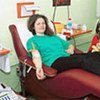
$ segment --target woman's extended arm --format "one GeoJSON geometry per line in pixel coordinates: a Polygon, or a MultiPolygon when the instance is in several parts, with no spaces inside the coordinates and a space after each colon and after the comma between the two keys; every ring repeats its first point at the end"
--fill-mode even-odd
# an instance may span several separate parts
{"type": "Polygon", "coordinates": [[[73,45],[71,44],[70,43],[70,42],[66,40],[66,41],[59,37],[58,37],[61,41],[63,45],[64,49],[65,47],[66,52],[70,54],[74,54],[74,49],[75,49],[73,45]]]}
{"type": "Polygon", "coordinates": [[[31,51],[32,55],[32,60],[34,63],[36,67],[36,75],[39,80],[41,80],[45,78],[45,77],[42,67],[42,62],[40,54],[38,50],[33,50],[31,51]]]}

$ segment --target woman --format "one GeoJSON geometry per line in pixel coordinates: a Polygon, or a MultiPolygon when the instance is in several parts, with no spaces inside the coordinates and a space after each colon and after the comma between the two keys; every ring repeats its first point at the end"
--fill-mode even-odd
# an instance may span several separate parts
{"type": "Polygon", "coordinates": [[[93,38],[90,46],[88,50],[89,52],[93,52],[97,51],[100,52],[100,22],[98,22],[96,28],[96,34],[93,38]]]}
{"type": "Polygon", "coordinates": [[[95,53],[91,53],[75,55],[69,56],[74,53],[74,46],[69,43],[69,42],[62,39],[56,36],[53,31],[52,31],[48,25],[48,20],[45,16],[37,14],[35,14],[30,17],[28,21],[28,29],[32,32],[34,36],[28,40],[27,44],[27,48],[29,52],[28,53],[31,58],[32,56],[32,59],[36,67],[36,75],[39,80],[44,79],[45,77],[42,67],[42,63],[43,63],[49,67],[52,67],[58,70],[58,72],[63,72],[61,71],[67,70],[73,68],[81,68],[83,69],[94,73],[100,75],[100,53],[96,52],[95,53]],[[95,61],[97,62],[94,62],[95,61]],[[95,65],[96,64],[98,65],[95,65]]]}

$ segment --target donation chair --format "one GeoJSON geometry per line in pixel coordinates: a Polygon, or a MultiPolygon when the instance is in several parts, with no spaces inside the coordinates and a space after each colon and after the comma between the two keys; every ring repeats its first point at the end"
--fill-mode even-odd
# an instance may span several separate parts
{"type": "MultiPolygon", "coordinates": [[[[28,57],[26,48],[24,43],[23,42],[27,41],[27,39],[33,35],[29,32],[26,25],[22,23],[16,23],[18,24],[13,24],[9,25],[9,29],[11,33],[14,46],[19,62],[19,67],[21,72],[20,77],[22,89],[23,94],[28,93],[36,98],[36,100],[38,99],[43,100],[84,100],[89,100],[83,98],[86,97],[86,98],[89,97],[91,95],[95,96],[99,98],[100,96],[100,76],[98,76],[96,75],[81,69],[75,68],[77,69],[73,69],[67,70],[61,73],[57,74],[57,70],[54,69],[46,66],[46,65],[43,64],[43,69],[45,73],[46,77],[47,75],[46,79],[42,80],[38,80],[36,77],[35,71],[35,67],[34,63],[33,63],[31,58],[28,57]],[[28,38],[26,39],[24,38],[28,38]]],[[[75,53],[83,53],[77,49],[75,49],[75,53]]],[[[90,100],[92,100],[93,99],[89,99],[90,100]]]]}

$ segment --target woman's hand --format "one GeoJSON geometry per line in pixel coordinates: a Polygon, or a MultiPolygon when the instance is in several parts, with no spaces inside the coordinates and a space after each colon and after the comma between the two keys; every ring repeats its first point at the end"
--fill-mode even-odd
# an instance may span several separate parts
{"type": "Polygon", "coordinates": [[[74,54],[74,50],[69,48],[70,49],[65,50],[68,52],[66,53],[73,54],[74,54]]]}
{"type": "Polygon", "coordinates": [[[72,45],[71,44],[67,50],[66,49],[67,53],[72,54],[74,54],[74,46],[72,45]]]}
{"type": "Polygon", "coordinates": [[[42,80],[46,78],[46,76],[45,76],[42,68],[36,68],[36,75],[39,80],[42,80]]]}

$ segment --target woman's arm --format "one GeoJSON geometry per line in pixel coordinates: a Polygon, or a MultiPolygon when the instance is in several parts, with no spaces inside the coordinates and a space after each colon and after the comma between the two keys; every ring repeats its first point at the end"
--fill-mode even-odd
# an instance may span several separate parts
{"type": "Polygon", "coordinates": [[[60,39],[62,43],[64,48],[65,48],[66,52],[68,52],[70,54],[74,54],[74,49],[75,49],[73,45],[72,44],[71,45],[69,41],[65,40],[64,40],[59,37],[59,39],[60,39]]]}
{"type": "Polygon", "coordinates": [[[32,61],[34,62],[36,69],[36,75],[39,80],[41,80],[45,78],[45,77],[42,67],[42,62],[40,54],[38,50],[33,50],[31,51],[32,55],[32,61]]]}

